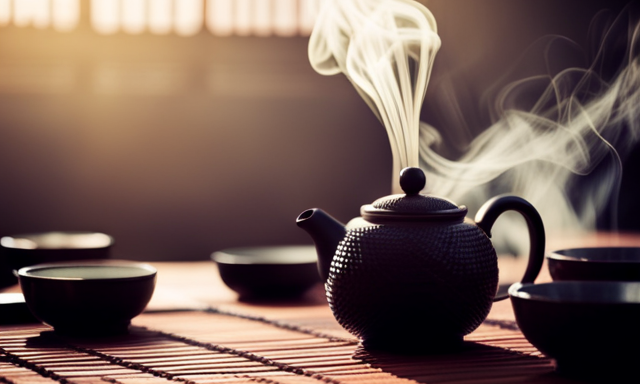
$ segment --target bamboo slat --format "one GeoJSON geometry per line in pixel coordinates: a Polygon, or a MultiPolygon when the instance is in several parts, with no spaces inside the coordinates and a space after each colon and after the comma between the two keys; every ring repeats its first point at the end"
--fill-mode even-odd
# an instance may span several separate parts
{"type": "Polygon", "coordinates": [[[456,353],[424,355],[402,355],[364,350],[353,337],[338,337],[306,327],[217,311],[177,311],[144,314],[135,319],[129,335],[99,339],[76,339],[60,336],[44,325],[0,330],[0,380],[12,383],[95,383],[151,384],[173,382],[200,383],[280,383],[284,384],[329,383],[486,383],[547,382],[551,376],[555,382],[569,382],[553,375],[553,361],[540,356],[516,328],[484,324],[467,338],[464,349],[456,353]]]}

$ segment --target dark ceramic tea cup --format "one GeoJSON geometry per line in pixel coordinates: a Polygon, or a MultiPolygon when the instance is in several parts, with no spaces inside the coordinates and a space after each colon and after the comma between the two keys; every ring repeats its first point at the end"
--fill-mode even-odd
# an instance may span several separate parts
{"type": "Polygon", "coordinates": [[[96,259],[105,259],[109,257],[111,248],[114,242],[112,237],[103,233],[93,232],[72,232],[55,231],[47,232],[13,235],[0,238],[0,288],[18,283],[13,271],[23,267],[37,264],[64,261],[96,259]]]}
{"type": "Polygon", "coordinates": [[[558,370],[571,375],[597,377],[601,375],[628,374],[629,369],[633,370],[640,358],[640,328],[637,323],[640,318],[640,282],[563,281],[541,284],[515,284],[510,287],[509,292],[518,326],[526,338],[545,355],[556,359],[558,370]]]}
{"type": "Polygon", "coordinates": [[[16,270],[26,266],[44,263],[77,260],[102,259],[108,258],[110,249],[114,242],[113,238],[107,234],[96,232],[77,232],[56,231],[6,236],[0,238],[0,250],[3,259],[6,259],[9,265],[16,270]]]}
{"type": "Polygon", "coordinates": [[[125,261],[105,260],[41,264],[22,268],[18,272],[19,281],[28,307],[36,318],[53,327],[56,332],[76,336],[99,336],[126,333],[131,319],[140,314],[151,299],[155,286],[157,270],[148,264],[125,261]]]}
{"type": "Polygon", "coordinates": [[[554,281],[573,280],[631,281],[640,281],[640,247],[592,247],[590,248],[581,248],[565,249],[552,252],[546,256],[550,273],[554,281]]]}
{"type": "Polygon", "coordinates": [[[230,288],[238,293],[241,299],[277,298],[299,296],[320,281],[317,266],[317,258],[315,248],[311,246],[273,246],[269,247],[249,247],[228,249],[216,252],[211,255],[212,260],[216,262],[223,282],[230,288]]]}

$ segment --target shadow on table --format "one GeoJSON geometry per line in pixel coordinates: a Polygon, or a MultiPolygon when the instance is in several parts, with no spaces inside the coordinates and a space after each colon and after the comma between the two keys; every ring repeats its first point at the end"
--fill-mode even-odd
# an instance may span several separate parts
{"type": "Polygon", "coordinates": [[[359,347],[353,358],[364,362],[374,367],[402,378],[410,379],[423,383],[454,382],[495,383],[556,383],[561,384],[577,383],[578,381],[562,377],[555,373],[554,362],[550,359],[531,356],[501,348],[470,342],[465,342],[461,351],[442,354],[421,355],[416,353],[412,354],[401,355],[366,349],[359,347]]]}
{"type": "Polygon", "coordinates": [[[90,349],[112,345],[141,343],[150,340],[152,341],[157,339],[157,334],[140,327],[131,326],[128,333],[119,335],[97,336],[73,336],[61,335],[52,330],[43,331],[37,336],[31,337],[26,340],[26,347],[32,349],[40,350],[66,348],[74,347],[90,348],[90,349]]]}
{"type": "Polygon", "coordinates": [[[259,306],[280,307],[301,307],[323,305],[327,305],[326,295],[322,284],[317,284],[307,291],[299,295],[293,296],[269,297],[268,296],[246,297],[239,297],[238,301],[244,304],[259,306]]]}

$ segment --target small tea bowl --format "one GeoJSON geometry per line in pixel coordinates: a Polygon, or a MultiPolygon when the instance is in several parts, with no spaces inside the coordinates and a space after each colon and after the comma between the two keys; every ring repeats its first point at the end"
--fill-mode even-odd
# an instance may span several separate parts
{"type": "MultiPolygon", "coordinates": [[[[517,323],[525,337],[539,350],[547,356],[556,359],[558,371],[574,376],[594,377],[616,375],[628,375],[630,369],[634,370],[640,360],[640,328],[637,323],[640,318],[640,282],[565,281],[542,284],[525,284],[517,283],[508,288],[517,323]]],[[[636,378],[640,372],[631,372],[636,378]]]]}
{"type": "Polygon", "coordinates": [[[127,333],[130,320],[141,313],[151,299],[155,286],[157,270],[148,264],[125,261],[107,260],[99,261],[82,261],[42,264],[21,268],[17,273],[27,306],[36,318],[44,323],[52,326],[57,333],[75,336],[100,336],[127,333]]]}
{"type": "Polygon", "coordinates": [[[216,262],[223,282],[230,288],[238,293],[241,299],[250,299],[294,297],[302,294],[320,281],[317,266],[317,258],[314,246],[273,246],[271,247],[255,247],[233,248],[215,252],[211,256],[212,260],[216,262]]]}
{"type": "Polygon", "coordinates": [[[109,257],[109,252],[115,240],[107,234],[96,232],[62,232],[58,231],[26,234],[0,237],[0,254],[14,270],[27,266],[44,263],[78,260],[105,259],[109,257]]]}
{"type": "Polygon", "coordinates": [[[590,248],[579,248],[559,250],[550,253],[546,256],[550,273],[554,281],[575,280],[629,281],[640,281],[640,247],[594,247],[590,248]]]}

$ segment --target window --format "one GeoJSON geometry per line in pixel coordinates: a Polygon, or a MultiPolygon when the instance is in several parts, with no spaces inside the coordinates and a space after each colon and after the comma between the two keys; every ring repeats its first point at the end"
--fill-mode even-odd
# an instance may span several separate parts
{"type": "Polygon", "coordinates": [[[12,25],[18,27],[52,28],[58,31],[72,31],[78,24],[81,16],[80,5],[89,7],[88,13],[92,27],[97,33],[106,35],[121,32],[132,34],[149,33],[162,35],[172,33],[183,36],[197,35],[204,27],[216,36],[308,36],[311,31],[322,0],[82,0],[0,0],[0,26],[12,25]]]}
{"type": "Polygon", "coordinates": [[[80,14],[80,0],[0,0],[0,26],[4,26],[9,25],[11,21],[15,26],[22,27],[26,27],[30,26],[42,29],[51,27],[58,31],[69,31],[74,29],[78,25],[80,14]]]}

